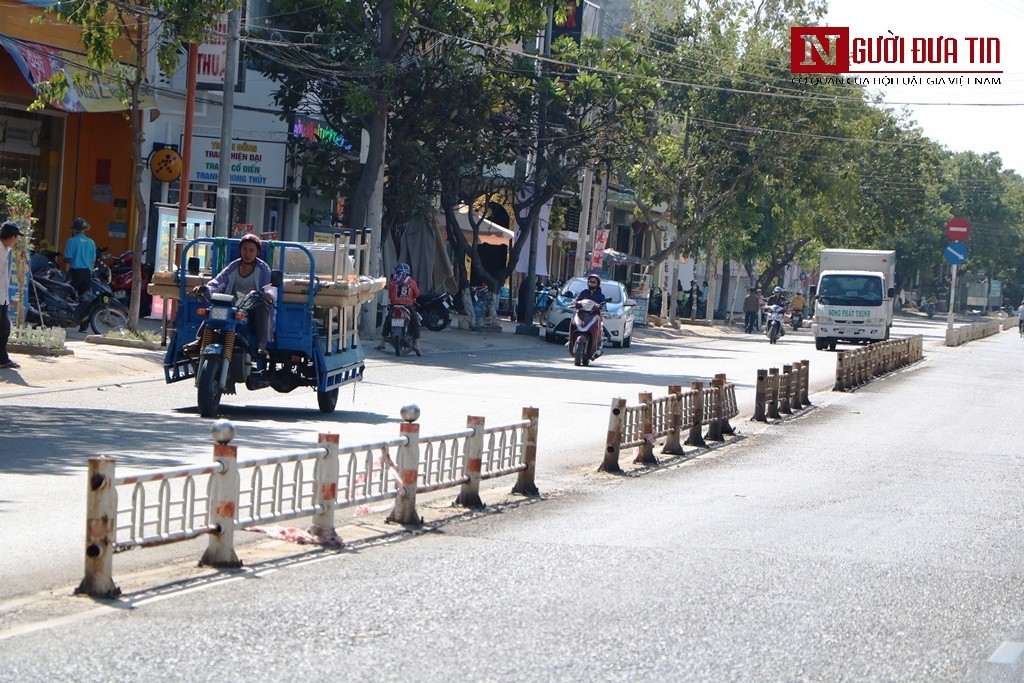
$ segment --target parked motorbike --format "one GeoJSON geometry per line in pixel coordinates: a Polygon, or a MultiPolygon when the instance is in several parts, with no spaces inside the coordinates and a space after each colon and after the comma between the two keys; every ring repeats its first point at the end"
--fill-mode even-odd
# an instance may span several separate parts
{"type": "Polygon", "coordinates": [[[535,311],[540,321],[544,321],[546,317],[548,310],[557,297],[561,284],[554,281],[550,281],[545,285],[539,285],[536,293],[535,304],[535,311]]]}
{"type": "Polygon", "coordinates": [[[601,319],[601,305],[589,299],[585,299],[576,302],[576,312],[570,322],[568,348],[575,361],[575,366],[586,366],[601,355],[601,340],[595,341],[592,331],[601,319]]]}
{"type": "Polygon", "coordinates": [[[435,332],[444,330],[451,322],[450,310],[453,306],[452,297],[443,289],[439,292],[433,292],[424,294],[417,298],[414,305],[415,312],[421,316],[424,325],[427,329],[435,332]]]}
{"type": "Polygon", "coordinates": [[[82,327],[88,324],[96,335],[122,329],[128,325],[127,308],[117,302],[110,287],[96,279],[91,280],[91,289],[80,297],[70,284],[34,275],[29,280],[29,292],[26,319],[29,323],[52,327],[82,327]]]}
{"type": "Polygon", "coordinates": [[[390,344],[395,350],[396,356],[400,356],[405,353],[413,349],[414,344],[414,340],[408,328],[411,320],[411,316],[416,314],[406,306],[402,305],[392,305],[388,313],[391,319],[391,328],[390,335],[385,341],[390,344]]]}
{"type": "Polygon", "coordinates": [[[784,335],[783,324],[784,308],[777,304],[772,304],[765,307],[766,315],[766,326],[765,331],[771,344],[775,344],[780,337],[784,335]]]}
{"type": "Polygon", "coordinates": [[[935,304],[932,302],[926,301],[921,303],[920,311],[921,310],[926,313],[928,318],[934,317],[935,313],[935,304]]]}
{"type": "MultiPolygon", "coordinates": [[[[97,266],[94,272],[94,276],[109,284],[114,293],[115,298],[127,307],[130,302],[133,278],[134,251],[123,252],[120,256],[113,256],[106,247],[100,247],[97,251],[97,266]]],[[[142,291],[140,301],[140,316],[144,317],[150,315],[152,304],[152,297],[147,291],[150,278],[149,268],[144,264],[142,270],[142,291]]]]}
{"type": "Polygon", "coordinates": [[[798,310],[794,310],[791,315],[791,319],[790,323],[793,330],[795,331],[801,329],[803,320],[803,316],[802,312],[798,310]]]}

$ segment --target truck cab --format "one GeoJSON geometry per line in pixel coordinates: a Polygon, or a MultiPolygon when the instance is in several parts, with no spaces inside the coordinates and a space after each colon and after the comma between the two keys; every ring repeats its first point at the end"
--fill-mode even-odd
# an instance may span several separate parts
{"type": "Polygon", "coordinates": [[[887,288],[885,277],[882,272],[852,271],[822,271],[817,287],[811,292],[815,299],[812,329],[817,350],[829,349],[834,350],[837,342],[850,342],[859,343],[888,340],[893,317],[892,288],[887,288]]]}

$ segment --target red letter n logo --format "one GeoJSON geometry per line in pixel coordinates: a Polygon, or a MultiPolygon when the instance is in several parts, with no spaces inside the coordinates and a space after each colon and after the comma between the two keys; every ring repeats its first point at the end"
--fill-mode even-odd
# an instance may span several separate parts
{"type": "Polygon", "coordinates": [[[849,27],[791,27],[791,73],[843,73],[849,71],[850,52],[849,47],[849,27]]]}

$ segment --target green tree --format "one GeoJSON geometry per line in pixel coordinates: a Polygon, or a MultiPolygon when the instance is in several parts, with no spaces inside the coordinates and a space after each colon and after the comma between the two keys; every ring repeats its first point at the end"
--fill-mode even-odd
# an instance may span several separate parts
{"type": "MultiPolygon", "coordinates": [[[[141,192],[141,181],[145,159],[143,152],[144,137],[141,114],[147,90],[146,67],[151,53],[155,53],[160,67],[165,73],[173,73],[180,58],[179,47],[181,43],[200,42],[205,39],[208,27],[238,5],[238,0],[134,0],[127,2],[111,0],[72,0],[58,3],[40,19],[56,18],[79,29],[87,64],[122,103],[131,125],[131,143],[133,166],[132,184],[136,211],[132,292],[128,325],[133,331],[137,329],[140,307],[144,242],[148,214],[146,201],[141,192]]],[[[76,74],[77,83],[69,83],[64,73],[60,71],[48,81],[39,84],[38,98],[31,106],[36,109],[61,102],[71,86],[86,86],[84,73],[76,74]]]]}

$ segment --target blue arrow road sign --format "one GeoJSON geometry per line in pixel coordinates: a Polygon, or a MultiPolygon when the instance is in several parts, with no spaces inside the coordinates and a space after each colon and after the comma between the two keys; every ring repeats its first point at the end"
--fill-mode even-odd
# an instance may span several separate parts
{"type": "Polygon", "coordinates": [[[948,244],[943,253],[945,260],[949,263],[955,265],[963,264],[968,259],[968,249],[963,243],[957,242],[952,242],[948,244]]]}

